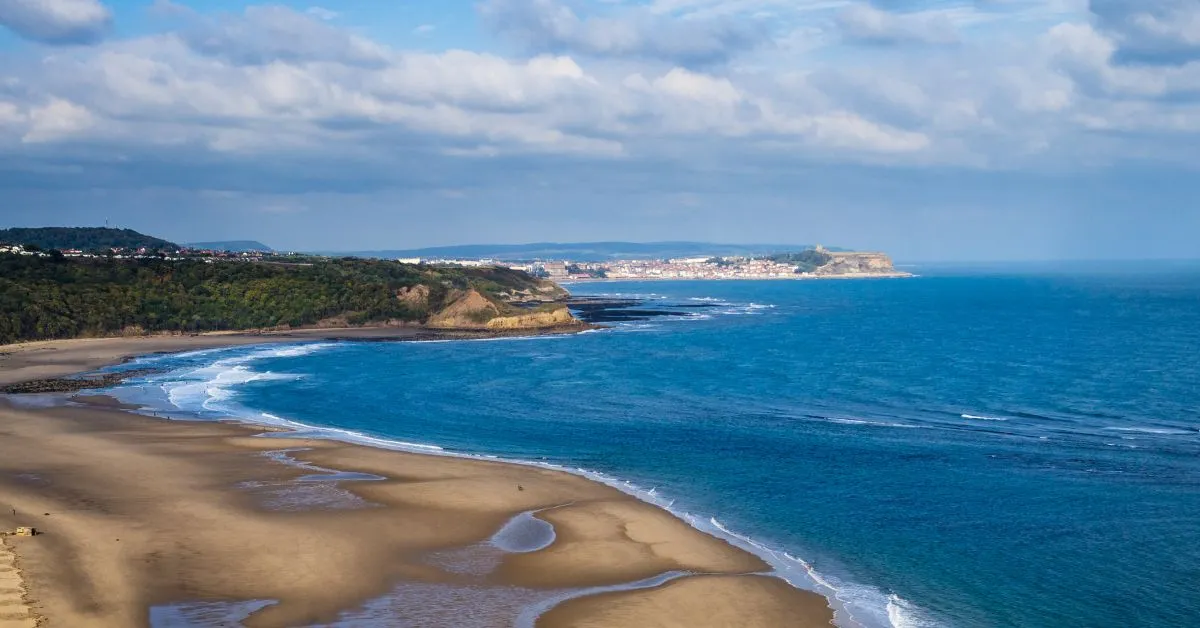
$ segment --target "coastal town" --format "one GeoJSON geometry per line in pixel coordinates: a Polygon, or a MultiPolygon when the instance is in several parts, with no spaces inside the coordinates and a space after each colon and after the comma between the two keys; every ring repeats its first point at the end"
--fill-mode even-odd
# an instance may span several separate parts
{"type": "Polygon", "coordinates": [[[897,270],[889,256],[875,252],[833,252],[819,246],[800,252],[756,257],[734,256],[703,256],[668,259],[638,259],[603,261],[540,260],[515,262],[492,259],[434,259],[410,258],[397,260],[406,263],[471,267],[488,266],[504,266],[556,281],[576,282],[599,280],[726,280],[805,279],[867,277],[908,277],[912,274],[897,270]]]}
{"type": "MultiPolygon", "coordinates": [[[[882,253],[833,251],[818,246],[801,252],[754,257],[736,256],[703,256],[667,259],[631,259],[604,261],[473,259],[459,258],[399,258],[393,261],[417,265],[452,266],[471,268],[501,267],[527,272],[537,277],[558,281],[575,282],[602,280],[735,280],[909,277],[909,273],[897,271],[888,255],[882,253]]],[[[133,259],[158,259],[166,261],[198,260],[210,263],[225,261],[299,263],[314,256],[304,253],[288,253],[266,250],[233,251],[205,248],[110,247],[85,251],[78,248],[46,249],[22,244],[0,244],[0,254],[47,257],[133,259]]]]}

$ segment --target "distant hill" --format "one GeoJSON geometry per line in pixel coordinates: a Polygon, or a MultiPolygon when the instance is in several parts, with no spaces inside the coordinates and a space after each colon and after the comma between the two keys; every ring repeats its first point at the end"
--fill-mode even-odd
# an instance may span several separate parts
{"type": "Polygon", "coordinates": [[[363,257],[394,258],[449,258],[472,259],[535,260],[605,261],[617,259],[656,259],[710,256],[757,256],[806,250],[813,246],[797,244],[724,244],[682,241],[641,243],[621,242],[558,243],[539,243],[516,245],[465,245],[403,250],[361,251],[348,254],[363,257]]]}
{"type": "Polygon", "coordinates": [[[145,248],[151,250],[177,250],[179,246],[171,242],[142,234],[134,230],[92,227],[47,227],[45,228],[16,228],[0,230],[0,242],[12,244],[32,245],[45,249],[69,249],[92,250],[117,248],[134,249],[145,248]]]}
{"type": "Polygon", "coordinates": [[[190,243],[186,246],[195,249],[219,251],[240,252],[256,251],[267,252],[272,252],[275,250],[259,241],[221,241],[217,242],[204,242],[190,243]]]}

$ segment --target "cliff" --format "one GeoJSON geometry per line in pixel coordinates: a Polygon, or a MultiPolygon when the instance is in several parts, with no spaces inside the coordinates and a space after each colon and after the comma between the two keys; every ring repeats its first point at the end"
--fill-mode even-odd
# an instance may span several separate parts
{"type": "Polygon", "coordinates": [[[818,276],[907,276],[909,274],[896,270],[890,257],[886,254],[873,252],[826,252],[830,259],[827,263],[814,270],[812,274],[818,276]]]}
{"type": "Polygon", "coordinates": [[[528,330],[584,325],[571,314],[566,306],[543,306],[535,310],[524,310],[505,302],[491,299],[474,289],[453,294],[448,305],[430,317],[425,326],[434,329],[474,330],[528,330]]]}
{"type": "Polygon", "coordinates": [[[497,317],[487,322],[487,328],[493,330],[533,329],[563,327],[582,325],[583,323],[574,317],[566,306],[561,306],[550,310],[538,311],[512,316],[497,317]]]}

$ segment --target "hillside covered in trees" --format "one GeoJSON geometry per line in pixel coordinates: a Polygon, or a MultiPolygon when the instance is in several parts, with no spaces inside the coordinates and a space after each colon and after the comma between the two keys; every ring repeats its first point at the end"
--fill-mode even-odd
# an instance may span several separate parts
{"type": "Polygon", "coordinates": [[[376,324],[434,324],[441,327],[494,329],[574,324],[564,306],[551,305],[535,310],[522,309],[513,303],[562,299],[567,293],[553,283],[534,278],[523,272],[499,268],[429,267],[374,260],[313,258],[304,263],[174,261],[153,259],[125,260],[0,255],[0,345],[25,340],[165,332],[192,332],[258,329],[320,325],[333,326],[376,324]]]}
{"type": "Polygon", "coordinates": [[[45,250],[76,249],[87,251],[101,251],[115,248],[134,250],[145,248],[152,251],[173,251],[180,248],[177,244],[140,233],[130,229],[119,229],[92,227],[46,227],[44,228],[22,228],[0,229],[0,243],[16,245],[31,245],[45,250]]]}

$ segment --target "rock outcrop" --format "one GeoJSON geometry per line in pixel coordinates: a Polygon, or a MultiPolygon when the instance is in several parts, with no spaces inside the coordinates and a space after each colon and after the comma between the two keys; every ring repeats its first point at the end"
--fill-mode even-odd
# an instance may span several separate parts
{"type": "Polygon", "coordinates": [[[813,271],[813,275],[824,276],[902,276],[908,274],[896,270],[890,257],[883,253],[863,252],[830,252],[831,261],[813,271]]]}
{"type": "Polygon", "coordinates": [[[447,306],[432,316],[427,323],[428,327],[438,329],[477,329],[486,328],[487,322],[501,315],[499,306],[488,299],[475,289],[471,289],[452,296],[447,306]]]}
{"type": "Polygon", "coordinates": [[[431,317],[426,326],[433,329],[474,330],[529,330],[582,325],[580,321],[574,317],[566,306],[532,310],[523,310],[507,303],[499,303],[488,298],[475,289],[470,289],[454,295],[449,305],[431,317]]]}
{"type": "Polygon", "coordinates": [[[539,280],[535,286],[521,290],[516,290],[499,295],[511,302],[541,302],[545,303],[561,301],[570,297],[570,292],[550,280],[539,280]]]}
{"type": "Polygon", "coordinates": [[[417,311],[428,308],[429,304],[430,290],[426,285],[420,284],[414,286],[398,290],[396,294],[397,299],[412,310],[417,311]]]}
{"type": "Polygon", "coordinates": [[[567,307],[562,307],[547,311],[539,311],[511,316],[498,317],[488,321],[486,327],[491,330],[512,330],[563,327],[583,324],[572,315],[567,307]]]}

